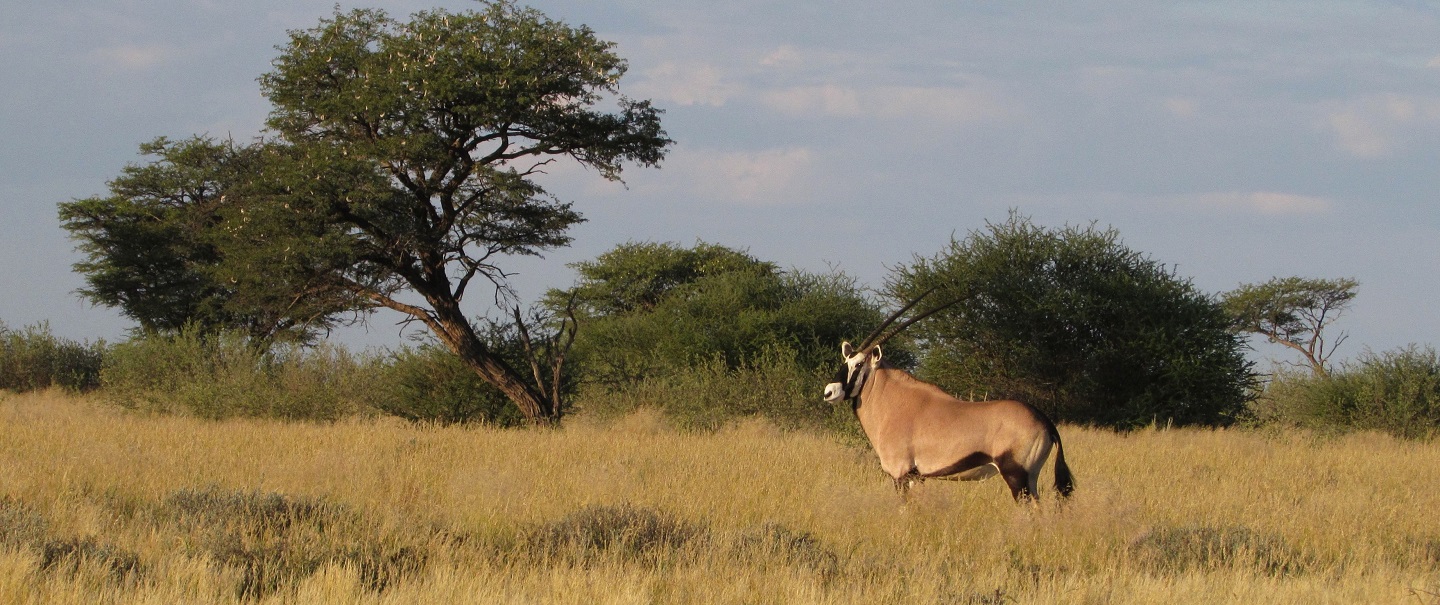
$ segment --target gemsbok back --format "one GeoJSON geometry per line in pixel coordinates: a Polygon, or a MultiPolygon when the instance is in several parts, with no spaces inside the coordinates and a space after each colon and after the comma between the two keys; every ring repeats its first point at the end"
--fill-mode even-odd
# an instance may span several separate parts
{"type": "Polygon", "coordinates": [[[1056,426],[1039,409],[1014,400],[962,401],[884,361],[880,345],[912,324],[949,305],[943,304],[903,322],[886,336],[879,336],[889,325],[931,292],[932,288],[891,316],[857,348],[845,341],[840,349],[845,362],[825,389],[826,402],[848,400],[880,461],[881,467],[893,480],[903,498],[911,484],[926,479],[981,480],[1000,473],[1017,502],[1035,502],[1039,475],[1053,447],[1056,453],[1054,468],[1055,488],[1062,499],[1073,493],[1074,485],[1056,426]]]}

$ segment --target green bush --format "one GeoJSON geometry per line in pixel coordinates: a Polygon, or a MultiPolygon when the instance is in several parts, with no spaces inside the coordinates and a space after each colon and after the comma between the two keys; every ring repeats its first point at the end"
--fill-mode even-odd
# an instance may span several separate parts
{"type": "Polygon", "coordinates": [[[286,345],[263,351],[240,331],[205,334],[194,328],[188,328],[175,335],[144,337],[115,346],[101,371],[101,381],[107,395],[122,406],[150,411],[191,414],[203,418],[260,417],[300,420],[333,420],[370,410],[375,389],[373,371],[376,360],[352,355],[342,348],[327,345],[310,349],[286,345]]]}
{"type": "Polygon", "coordinates": [[[54,336],[46,321],[13,331],[0,321],[0,388],[22,392],[43,389],[56,386],[75,391],[91,390],[99,386],[101,365],[106,353],[106,345],[101,341],[93,344],[76,342],[54,336]]]}
{"type": "MultiPolygon", "coordinates": [[[[742,416],[763,416],[789,427],[834,426],[834,409],[820,402],[819,392],[840,362],[839,347],[844,339],[859,339],[881,322],[884,314],[853,278],[838,272],[819,274],[782,270],[747,253],[700,241],[691,249],[668,243],[627,243],[590,261],[572,265],[581,275],[575,287],[550,292],[546,303],[553,312],[572,307],[582,326],[570,361],[583,387],[575,405],[602,416],[645,407],[658,409],[681,427],[710,430],[742,416]]],[[[898,361],[909,359],[903,346],[892,351],[898,361]]]]}
{"type": "Polygon", "coordinates": [[[1123,245],[1116,230],[1088,227],[1042,228],[1013,213],[1009,220],[955,241],[938,254],[898,268],[887,285],[894,299],[906,302],[933,288],[939,288],[920,308],[960,301],[909,329],[925,350],[918,374],[952,393],[1019,399],[1044,410],[1057,420],[1125,429],[1151,424],[1202,425],[1226,424],[1236,419],[1252,396],[1253,373],[1243,354],[1243,341],[1231,331],[1231,319],[1219,304],[1165,266],[1123,245]]]}
{"type": "Polygon", "coordinates": [[[518,426],[525,421],[519,410],[496,388],[483,380],[453,353],[432,345],[415,348],[406,348],[391,354],[380,368],[374,404],[383,412],[413,421],[430,421],[446,424],[479,421],[501,426],[518,426]]]}
{"type": "Polygon", "coordinates": [[[846,407],[825,403],[820,392],[829,377],[829,371],[808,368],[798,361],[794,351],[786,347],[770,347],[733,368],[720,356],[677,365],[669,371],[624,384],[588,383],[582,388],[575,404],[579,412],[606,418],[618,416],[642,408],[656,409],[679,428],[690,430],[715,430],[730,422],[749,417],[763,417],[784,428],[841,431],[855,431],[852,412],[846,407]]]}
{"type": "Polygon", "coordinates": [[[1343,363],[1327,377],[1301,371],[1280,371],[1273,377],[1252,412],[1256,420],[1328,431],[1377,430],[1404,438],[1427,439],[1440,434],[1440,357],[1433,348],[1412,346],[1394,351],[1381,353],[1366,353],[1355,360],[1343,363]]]}

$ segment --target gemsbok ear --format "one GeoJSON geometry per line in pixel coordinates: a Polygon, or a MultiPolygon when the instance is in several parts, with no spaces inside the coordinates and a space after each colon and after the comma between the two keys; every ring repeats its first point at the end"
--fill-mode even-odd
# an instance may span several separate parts
{"type": "Polygon", "coordinates": [[[846,359],[850,358],[855,354],[855,350],[851,343],[847,341],[844,341],[841,348],[842,352],[842,357],[846,359]]]}
{"type": "Polygon", "coordinates": [[[877,365],[882,358],[882,351],[880,345],[875,345],[872,349],[871,360],[872,366],[877,365]]]}

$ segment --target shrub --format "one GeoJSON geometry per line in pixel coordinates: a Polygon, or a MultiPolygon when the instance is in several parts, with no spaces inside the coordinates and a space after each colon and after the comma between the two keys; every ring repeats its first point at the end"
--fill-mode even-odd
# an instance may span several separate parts
{"type": "Polygon", "coordinates": [[[13,331],[0,321],[0,388],[24,392],[57,386],[74,391],[90,390],[99,386],[100,372],[107,346],[101,341],[93,344],[76,342],[54,336],[46,321],[13,331]]]}
{"type": "Polygon", "coordinates": [[[733,368],[719,355],[679,367],[669,372],[621,385],[589,384],[582,388],[576,404],[580,411],[605,418],[619,416],[643,407],[659,410],[679,428],[691,430],[715,430],[730,422],[747,417],[763,417],[784,428],[799,429],[855,430],[853,416],[849,409],[824,402],[820,392],[829,377],[829,372],[805,368],[798,360],[792,348],[768,347],[758,355],[733,368]]]}
{"type": "Polygon", "coordinates": [[[333,420],[372,409],[374,359],[359,358],[336,346],[322,346],[310,350],[285,344],[268,351],[258,348],[240,331],[205,334],[194,328],[187,328],[176,335],[144,337],[115,346],[101,371],[101,381],[109,397],[122,406],[150,411],[188,413],[202,418],[265,417],[295,420],[333,420]]]}
{"type": "Polygon", "coordinates": [[[433,345],[426,345],[416,348],[406,348],[391,354],[380,368],[374,405],[383,412],[413,421],[430,421],[445,424],[480,421],[499,426],[516,426],[524,423],[524,417],[502,392],[482,379],[453,353],[433,345]]]}
{"type": "Polygon", "coordinates": [[[991,224],[931,258],[917,257],[913,265],[898,268],[887,287],[896,300],[908,301],[933,288],[939,288],[920,309],[952,301],[960,301],[910,329],[925,350],[919,374],[952,393],[1014,398],[1036,405],[1058,420],[1128,429],[1152,423],[1187,425],[1227,424],[1236,418],[1252,395],[1253,377],[1239,337],[1231,331],[1231,319],[1217,303],[1167,267],[1125,246],[1114,229],[1078,228],[1048,229],[1033,225],[1025,218],[1014,214],[1004,224],[991,224]]]}
{"type": "Polygon", "coordinates": [[[1282,371],[1275,375],[1254,407],[1254,417],[1261,422],[1273,422],[1328,431],[1375,430],[1406,438],[1419,439],[1432,438],[1440,433],[1440,357],[1433,348],[1412,346],[1379,354],[1367,352],[1355,360],[1343,363],[1327,376],[1297,371],[1282,371]]]}
{"type": "Polygon", "coordinates": [[[720,358],[731,370],[756,364],[765,351],[779,347],[789,348],[802,367],[835,369],[841,340],[861,337],[883,319],[880,311],[853,279],[841,273],[815,274],[798,271],[785,272],[744,252],[702,242],[689,249],[670,244],[626,243],[592,261],[572,265],[582,275],[573,289],[549,292],[546,304],[555,312],[572,305],[582,325],[572,358],[579,368],[584,382],[598,382],[613,388],[625,388],[649,379],[666,378],[720,358]]]}

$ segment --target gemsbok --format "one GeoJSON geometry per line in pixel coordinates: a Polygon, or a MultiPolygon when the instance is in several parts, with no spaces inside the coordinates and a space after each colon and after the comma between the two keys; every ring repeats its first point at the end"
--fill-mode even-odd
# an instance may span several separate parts
{"type": "Polygon", "coordinates": [[[1073,478],[1065,461],[1060,436],[1054,423],[1035,407],[1014,400],[966,401],[953,397],[932,384],[920,380],[884,360],[880,345],[912,324],[954,303],[943,304],[910,318],[888,334],[881,336],[887,327],[932,291],[929,290],[885,320],[858,348],[845,341],[840,349],[845,362],[825,389],[825,400],[832,403],[848,399],[883,468],[904,499],[911,484],[925,479],[980,480],[1000,473],[1017,502],[1036,501],[1038,477],[1053,447],[1057,453],[1054,466],[1055,488],[1063,500],[1074,490],[1073,478]]]}

